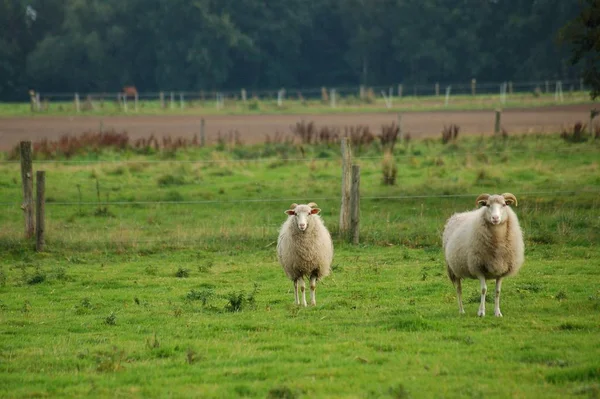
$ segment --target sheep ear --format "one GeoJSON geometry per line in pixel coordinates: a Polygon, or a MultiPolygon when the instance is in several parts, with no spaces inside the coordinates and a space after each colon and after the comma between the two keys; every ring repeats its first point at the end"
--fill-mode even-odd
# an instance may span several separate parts
{"type": "Polygon", "coordinates": [[[295,215],[295,211],[291,209],[290,210],[286,210],[285,213],[286,214],[290,216],[294,216],[295,215]]]}
{"type": "Polygon", "coordinates": [[[518,206],[516,197],[511,193],[505,193],[501,195],[504,197],[506,205],[510,205],[514,204],[516,208],[516,206],[518,206]]]}
{"type": "Polygon", "coordinates": [[[487,201],[490,195],[488,194],[482,194],[478,196],[476,200],[476,205],[481,206],[487,205],[487,201]]]}
{"type": "Polygon", "coordinates": [[[313,208],[310,213],[312,214],[316,214],[320,213],[321,209],[319,208],[313,208]]]}
{"type": "Polygon", "coordinates": [[[314,208],[318,207],[318,206],[315,202],[311,202],[307,204],[309,207],[314,208]]]}
{"type": "Polygon", "coordinates": [[[298,205],[299,204],[293,203],[292,203],[289,208],[290,209],[295,209],[298,205]]]}

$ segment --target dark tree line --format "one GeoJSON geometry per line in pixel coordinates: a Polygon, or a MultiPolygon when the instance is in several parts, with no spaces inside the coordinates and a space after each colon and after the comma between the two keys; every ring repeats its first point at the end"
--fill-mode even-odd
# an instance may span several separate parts
{"type": "Polygon", "coordinates": [[[561,79],[578,78],[581,71],[571,66],[569,49],[558,45],[557,36],[560,28],[577,16],[580,8],[578,0],[193,0],[0,0],[0,100],[26,99],[29,88],[44,92],[85,92],[118,91],[123,85],[135,85],[139,91],[286,88],[414,83],[487,81],[561,79]]]}

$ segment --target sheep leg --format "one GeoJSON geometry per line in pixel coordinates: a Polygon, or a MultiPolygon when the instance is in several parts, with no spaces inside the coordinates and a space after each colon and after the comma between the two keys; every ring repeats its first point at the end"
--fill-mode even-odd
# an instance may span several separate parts
{"type": "Polygon", "coordinates": [[[316,304],[316,280],[317,280],[316,276],[311,276],[310,279],[311,300],[311,305],[315,306],[316,304]]]}
{"type": "Polygon", "coordinates": [[[459,308],[459,314],[464,314],[465,312],[463,307],[462,296],[462,288],[461,279],[457,279],[455,284],[457,293],[458,304],[459,308]]]}
{"type": "Polygon", "coordinates": [[[503,316],[500,310],[500,296],[502,280],[501,278],[497,278],[496,280],[495,293],[495,305],[494,312],[496,317],[501,317],[503,316]]]}
{"type": "Polygon", "coordinates": [[[294,287],[295,304],[298,305],[300,305],[299,297],[298,292],[298,279],[297,279],[293,281],[294,287]]]}
{"type": "Polygon", "coordinates": [[[478,312],[478,316],[482,317],[485,316],[485,300],[487,291],[487,287],[485,277],[481,276],[479,277],[481,289],[481,299],[479,308],[478,312]]]}
{"type": "Polygon", "coordinates": [[[304,278],[300,278],[299,281],[300,288],[302,295],[302,305],[306,307],[307,305],[305,287],[305,283],[304,278]]]}

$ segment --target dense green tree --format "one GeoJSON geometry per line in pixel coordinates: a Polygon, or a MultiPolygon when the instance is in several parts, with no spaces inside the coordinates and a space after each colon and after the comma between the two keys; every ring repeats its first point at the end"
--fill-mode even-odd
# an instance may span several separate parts
{"type": "MultiPolygon", "coordinates": [[[[136,85],[141,92],[177,90],[194,91],[202,90],[303,88],[380,85],[469,82],[472,77],[481,82],[512,80],[567,79],[578,77],[579,68],[570,66],[568,49],[556,45],[556,35],[560,27],[578,14],[578,0],[283,0],[0,0],[0,99],[26,99],[29,87],[44,92],[115,92],[125,85],[136,85]]],[[[575,57],[588,63],[596,62],[575,28],[570,28],[567,35],[572,43],[581,43],[575,57]]],[[[581,14],[570,26],[589,23],[592,17],[581,14]]],[[[584,0],[592,8],[598,1],[584,0]]]]}
{"type": "Polygon", "coordinates": [[[563,43],[569,44],[572,52],[571,62],[574,64],[583,64],[583,80],[590,88],[591,97],[594,99],[600,96],[600,1],[596,0],[586,0],[581,2],[581,8],[579,14],[564,27],[561,31],[561,39],[563,43]]]}

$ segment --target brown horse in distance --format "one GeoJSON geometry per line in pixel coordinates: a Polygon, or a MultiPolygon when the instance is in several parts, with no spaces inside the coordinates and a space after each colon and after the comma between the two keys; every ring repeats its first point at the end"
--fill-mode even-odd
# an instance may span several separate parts
{"type": "Polygon", "coordinates": [[[122,92],[123,96],[127,98],[131,97],[135,98],[138,94],[138,92],[135,86],[125,86],[124,88],[123,86],[122,92]]]}

